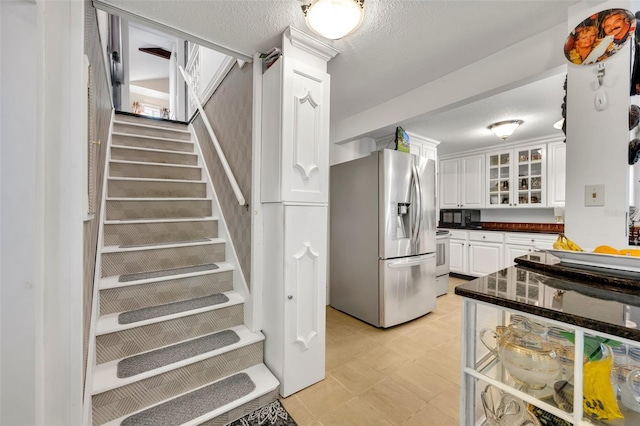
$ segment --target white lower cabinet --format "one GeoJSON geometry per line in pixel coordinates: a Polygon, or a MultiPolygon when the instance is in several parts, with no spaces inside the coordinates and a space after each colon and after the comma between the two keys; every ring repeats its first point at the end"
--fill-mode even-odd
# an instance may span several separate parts
{"type": "Polygon", "coordinates": [[[478,277],[488,275],[508,266],[515,264],[514,259],[532,252],[538,249],[551,249],[554,241],[558,238],[556,234],[513,232],[485,231],[450,229],[450,254],[449,258],[450,272],[465,275],[478,277]]]}
{"type": "Polygon", "coordinates": [[[450,272],[466,275],[468,275],[468,231],[462,230],[450,230],[450,254],[449,256],[450,272]]]}
{"type": "Polygon", "coordinates": [[[450,272],[472,276],[482,276],[498,270],[502,268],[503,258],[503,232],[483,231],[450,230],[450,254],[449,258],[450,268],[450,272]]]}
{"type": "Polygon", "coordinates": [[[529,233],[505,233],[505,250],[504,267],[511,266],[515,264],[514,260],[515,258],[532,252],[539,249],[549,249],[553,248],[553,242],[557,239],[557,234],[529,233]]]}
{"type": "Polygon", "coordinates": [[[499,243],[488,243],[484,242],[470,241],[469,246],[469,275],[474,276],[483,276],[501,269],[503,260],[503,244],[499,243]]]}

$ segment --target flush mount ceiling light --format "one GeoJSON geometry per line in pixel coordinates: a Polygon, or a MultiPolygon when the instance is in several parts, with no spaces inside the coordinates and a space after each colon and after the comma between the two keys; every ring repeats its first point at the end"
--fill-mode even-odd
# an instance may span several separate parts
{"type": "Polygon", "coordinates": [[[322,36],[329,39],[339,39],[354,31],[361,24],[364,14],[364,0],[312,0],[309,4],[303,5],[302,9],[305,16],[306,22],[310,29],[322,36]]]}
{"type": "Polygon", "coordinates": [[[488,128],[492,131],[499,137],[505,140],[515,132],[515,130],[524,122],[521,120],[507,120],[509,121],[504,121],[491,124],[488,128]]]}

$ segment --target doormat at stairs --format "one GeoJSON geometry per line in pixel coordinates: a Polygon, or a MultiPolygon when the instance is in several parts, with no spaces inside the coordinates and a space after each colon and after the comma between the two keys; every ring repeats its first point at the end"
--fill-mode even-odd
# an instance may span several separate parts
{"type": "Polygon", "coordinates": [[[275,400],[275,401],[227,425],[228,426],[298,426],[295,421],[282,405],[279,400],[275,400]]]}

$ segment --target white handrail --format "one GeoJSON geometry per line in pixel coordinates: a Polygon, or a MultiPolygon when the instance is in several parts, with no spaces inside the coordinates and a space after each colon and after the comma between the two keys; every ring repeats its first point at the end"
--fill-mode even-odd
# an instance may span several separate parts
{"type": "Polygon", "coordinates": [[[212,128],[197,94],[194,89],[188,76],[182,66],[178,67],[190,91],[197,106],[204,123],[222,164],[224,170],[233,190],[240,206],[247,204],[244,198],[233,173],[230,168],[225,156],[212,128]]]}

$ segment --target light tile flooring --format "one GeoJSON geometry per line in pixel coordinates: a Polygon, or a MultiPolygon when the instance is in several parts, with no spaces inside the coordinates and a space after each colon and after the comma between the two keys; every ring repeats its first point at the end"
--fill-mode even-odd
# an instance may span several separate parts
{"type": "Polygon", "coordinates": [[[283,405],[300,426],[361,425],[442,425],[453,426],[458,424],[459,412],[461,308],[461,297],[454,295],[454,287],[466,281],[451,277],[449,294],[437,298],[436,310],[411,322],[388,329],[378,329],[327,306],[326,343],[326,379],[282,400],[283,405]]]}

